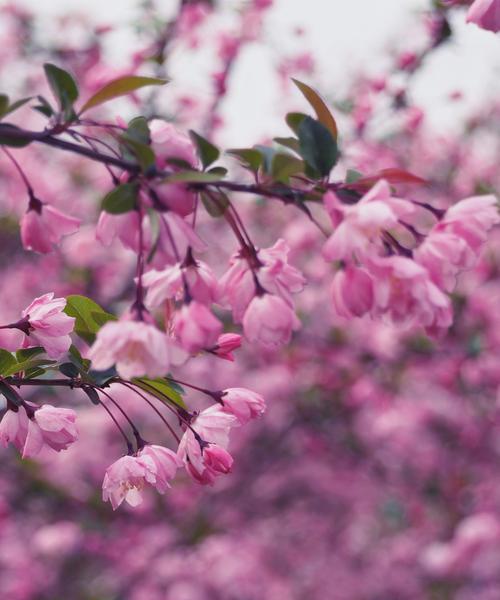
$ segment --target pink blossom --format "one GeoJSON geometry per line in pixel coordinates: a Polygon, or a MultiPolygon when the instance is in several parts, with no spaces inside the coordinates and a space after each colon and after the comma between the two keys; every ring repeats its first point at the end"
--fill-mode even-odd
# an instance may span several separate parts
{"type": "Polygon", "coordinates": [[[341,269],[335,274],[332,285],[332,296],[334,309],[339,316],[347,318],[357,317],[361,317],[372,309],[374,297],[374,283],[372,278],[365,269],[356,267],[352,265],[348,265],[345,269],[341,269]]]}
{"type": "Polygon", "coordinates": [[[429,273],[432,280],[436,285],[446,291],[450,292],[454,289],[456,282],[456,277],[460,271],[473,266],[475,258],[474,253],[464,239],[454,234],[434,228],[426,237],[422,243],[414,252],[414,260],[419,264],[425,267],[429,273]]]}
{"type": "Polygon", "coordinates": [[[475,0],[468,10],[467,17],[467,22],[475,23],[477,25],[482,28],[496,33],[496,32],[500,31],[500,0],[475,0]]]}
{"type": "Polygon", "coordinates": [[[436,333],[449,327],[452,322],[452,310],[449,298],[431,281],[427,270],[412,260],[397,255],[384,258],[375,259],[370,262],[369,271],[376,280],[374,304],[374,314],[388,314],[393,321],[413,326],[417,325],[422,326],[430,333],[436,333]]]}
{"type": "Polygon", "coordinates": [[[492,227],[500,222],[500,215],[498,209],[498,199],[493,195],[482,195],[468,198],[460,201],[448,209],[439,224],[436,225],[435,230],[450,232],[464,239],[473,251],[477,252],[481,246],[487,239],[487,233],[492,227]]]}
{"type": "Polygon", "coordinates": [[[227,450],[216,445],[209,445],[203,449],[203,458],[205,467],[212,472],[219,474],[226,474],[230,472],[233,462],[234,462],[232,457],[227,450]]]}
{"type": "Polygon", "coordinates": [[[215,354],[220,358],[231,361],[234,361],[234,355],[231,353],[235,350],[241,347],[241,336],[237,334],[230,333],[226,333],[219,336],[216,344],[209,351],[215,354]]]}
{"type": "Polygon", "coordinates": [[[262,416],[266,409],[266,405],[263,397],[255,392],[244,388],[229,388],[222,391],[221,401],[223,406],[223,410],[235,416],[242,425],[246,424],[250,420],[262,416]]]}
{"type": "Polygon", "coordinates": [[[219,450],[226,450],[229,443],[229,433],[232,427],[238,426],[239,422],[235,416],[224,411],[219,405],[215,404],[202,411],[191,424],[191,428],[186,429],[178,448],[178,455],[185,465],[187,471],[194,480],[203,485],[213,485],[216,476],[225,471],[220,468],[230,468],[232,461],[231,457],[219,450]],[[205,454],[208,448],[212,448],[209,453],[205,454]],[[199,436],[197,438],[194,432],[199,436]]]}
{"type": "Polygon", "coordinates": [[[243,320],[243,325],[246,337],[252,342],[259,342],[265,345],[271,346],[284,344],[290,342],[292,331],[300,328],[300,323],[290,305],[280,297],[266,293],[266,294],[254,297],[250,303],[245,313],[243,320]]]}
{"type": "Polygon", "coordinates": [[[206,306],[196,301],[192,301],[185,305],[175,314],[174,321],[174,332],[182,348],[191,353],[195,353],[213,346],[221,332],[222,328],[222,324],[206,306]]]}
{"type": "Polygon", "coordinates": [[[190,297],[203,304],[210,304],[216,299],[217,281],[209,266],[201,261],[197,261],[193,264],[185,267],[178,263],[161,271],[155,270],[150,271],[143,276],[143,286],[147,288],[146,303],[148,307],[157,307],[162,305],[165,300],[180,298],[184,290],[185,283],[190,297]]]}
{"type": "MultiPolygon", "coordinates": [[[[283,239],[279,239],[271,248],[257,250],[257,257],[259,266],[256,270],[259,281],[263,288],[268,292],[280,295],[290,304],[292,303],[292,294],[302,291],[305,284],[305,279],[302,273],[288,262],[288,257],[290,250],[289,246],[283,239]]],[[[233,317],[236,322],[241,322],[246,309],[256,292],[253,274],[246,259],[237,254],[231,258],[230,267],[219,281],[219,295],[218,302],[225,306],[230,306],[233,311],[233,317]]]]}
{"type": "Polygon", "coordinates": [[[99,218],[96,229],[96,238],[103,246],[110,246],[114,239],[118,238],[125,247],[135,251],[139,249],[139,216],[136,211],[132,211],[117,215],[102,211],[99,218]]]}
{"type": "Polygon", "coordinates": [[[162,268],[168,264],[175,264],[184,256],[189,248],[197,252],[201,252],[206,249],[206,245],[200,238],[191,226],[179,215],[174,212],[168,212],[162,214],[160,218],[160,229],[157,250],[154,257],[154,265],[162,268]]]}
{"type": "Polygon", "coordinates": [[[29,418],[24,406],[18,407],[17,411],[8,410],[0,423],[0,440],[5,447],[10,441],[22,454],[23,458],[36,456],[41,450],[46,445],[58,452],[67,449],[78,437],[78,431],[76,425],[76,414],[72,409],[59,408],[49,405],[44,405],[39,408],[30,404],[30,414],[29,418]]]}
{"type": "Polygon", "coordinates": [[[22,313],[23,318],[27,320],[29,324],[29,341],[43,346],[50,358],[60,358],[69,348],[71,344],[71,339],[69,334],[73,331],[75,319],[63,313],[67,301],[63,298],[54,298],[54,293],[48,293],[35,299],[22,313]]]}
{"type": "Polygon", "coordinates": [[[41,431],[43,442],[54,450],[58,452],[67,448],[78,439],[78,430],[76,424],[76,414],[74,410],[70,409],[56,407],[46,404],[35,410],[33,420],[41,431]]]}
{"type": "Polygon", "coordinates": [[[51,252],[54,246],[60,242],[63,236],[74,233],[79,229],[80,223],[79,219],[66,215],[57,209],[47,204],[38,203],[36,208],[29,208],[21,220],[21,237],[24,248],[30,250],[45,254],[51,252]]]}
{"type": "MultiPolygon", "coordinates": [[[[198,163],[194,147],[189,137],[177,130],[173,124],[158,120],[153,120],[150,125],[152,144],[157,160],[157,164],[160,169],[168,168],[175,171],[180,168],[174,163],[169,163],[170,160],[179,160],[184,162],[193,169],[198,163]]],[[[186,216],[193,211],[195,200],[195,195],[184,183],[166,183],[155,186],[154,190],[160,202],[165,206],[182,216],[186,216]]]]}
{"type": "Polygon", "coordinates": [[[380,233],[396,226],[400,218],[413,214],[414,210],[413,204],[406,200],[392,197],[389,182],[380,179],[361,199],[356,205],[341,207],[339,202],[333,223],[336,228],[324,246],[323,251],[325,258],[332,260],[350,259],[354,256],[360,259],[370,251],[370,247],[374,245],[381,247],[380,233]],[[343,214],[342,222],[338,223],[340,210],[343,214]]]}
{"type": "Polygon", "coordinates": [[[18,411],[10,410],[6,411],[0,423],[0,441],[5,448],[11,442],[21,453],[25,443],[28,430],[28,417],[25,408],[21,406],[16,410],[18,411]]]}
{"type": "Polygon", "coordinates": [[[130,505],[134,507],[142,503],[142,491],[146,484],[155,484],[157,469],[155,462],[151,456],[145,455],[143,456],[124,456],[112,464],[106,471],[102,487],[103,491],[103,501],[110,501],[114,511],[118,508],[124,500],[130,505]]]}
{"type": "Polygon", "coordinates": [[[169,449],[162,446],[148,444],[141,449],[138,454],[139,457],[149,457],[153,461],[155,468],[155,478],[154,487],[162,494],[171,487],[169,482],[175,477],[177,469],[184,465],[178,457],[176,453],[169,449]]]}
{"type": "Polygon", "coordinates": [[[107,323],[98,331],[96,340],[90,350],[88,357],[92,362],[94,368],[98,370],[106,370],[115,365],[120,376],[126,379],[131,379],[137,376],[143,376],[156,377],[164,375],[168,372],[173,350],[165,334],[151,324],[128,320],[123,320],[107,323]]]}

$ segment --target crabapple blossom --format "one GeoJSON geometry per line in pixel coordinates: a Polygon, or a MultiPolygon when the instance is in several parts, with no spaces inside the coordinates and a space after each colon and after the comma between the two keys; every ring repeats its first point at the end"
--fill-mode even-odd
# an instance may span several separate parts
{"type": "Polygon", "coordinates": [[[378,249],[382,246],[381,237],[383,230],[391,229],[398,225],[399,219],[410,216],[415,212],[415,208],[410,201],[393,197],[388,182],[382,179],[377,183],[353,206],[343,206],[338,200],[333,192],[327,194],[325,201],[328,212],[332,215],[332,222],[336,228],[325,244],[323,250],[324,257],[330,260],[350,259],[354,256],[362,258],[368,253],[378,249]]]}
{"type": "Polygon", "coordinates": [[[50,205],[37,201],[36,207],[30,207],[21,220],[21,237],[24,248],[44,254],[51,252],[55,245],[59,244],[63,236],[69,235],[78,231],[80,224],[80,220],[65,214],[59,210],[50,205]]]}
{"type": "Polygon", "coordinates": [[[221,394],[221,401],[224,411],[234,415],[242,426],[252,419],[260,417],[264,414],[266,407],[264,399],[260,394],[244,388],[227,388],[221,394]]]}
{"type": "Polygon", "coordinates": [[[107,322],[99,331],[97,337],[89,352],[88,357],[92,362],[94,368],[98,370],[106,370],[115,365],[119,374],[126,379],[146,375],[150,377],[155,377],[164,375],[168,372],[172,358],[173,345],[162,332],[153,325],[145,322],[129,320],[107,322]]]}
{"type": "Polygon", "coordinates": [[[169,482],[175,477],[177,469],[183,466],[182,461],[178,458],[177,454],[168,448],[159,445],[147,444],[138,452],[138,456],[143,458],[148,456],[153,461],[155,468],[155,481],[153,485],[159,493],[163,494],[167,489],[171,487],[169,482]]]}
{"type": "Polygon", "coordinates": [[[153,270],[144,274],[142,281],[147,293],[145,300],[147,305],[152,308],[162,305],[165,300],[179,298],[185,286],[190,297],[200,303],[209,305],[215,300],[217,293],[217,281],[210,267],[202,261],[198,261],[187,266],[176,264],[161,271],[153,270]]]}
{"type": "Polygon", "coordinates": [[[21,453],[25,443],[28,430],[28,417],[25,408],[21,406],[16,411],[12,410],[7,410],[2,418],[0,422],[0,441],[5,448],[11,442],[21,453]]]}
{"type": "Polygon", "coordinates": [[[44,347],[49,357],[54,358],[60,358],[69,348],[71,344],[71,339],[69,334],[73,331],[75,319],[69,316],[63,312],[66,306],[66,300],[63,298],[54,298],[54,293],[51,292],[37,298],[22,312],[23,320],[28,324],[27,335],[27,341],[28,345],[34,345],[38,344],[44,347]]]}
{"type": "Polygon", "coordinates": [[[0,424],[0,439],[5,447],[10,441],[22,454],[23,458],[36,456],[45,445],[58,452],[66,449],[78,439],[78,430],[76,426],[76,413],[71,409],[59,408],[46,404],[39,408],[28,403],[29,416],[25,406],[17,407],[17,411],[7,410],[0,424]]]}
{"type": "Polygon", "coordinates": [[[157,476],[157,467],[155,462],[152,457],[148,455],[142,456],[131,456],[127,455],[122,457],[112,464],[106,471],[102,485],[103,501],[110,501],[114,511],[125,501],[132,507],[138,506],[142,501],[142,492],[146,484],[155,484],[157,476]]]}
{"type": "Polygon", "coordinates": [[[222,324],[205,305],[195,300],[183,305],[175,315],[173,327],[176,336],[182,348],[191,353],[195,353],[213,346],[216,342],[222,330],[222,324]]]}
{"type": "Polygon", "coordinates": [[[246,338],[251,342],[258,342],[264,345],[272,346],[284,344],[289,342],[293,331],[300,328],[300,323],[293,310],[288,303],[279,296],[265,293],[264,295],[255,296],[248,306],[243,318],[243,326],[246,338]]]}
{"type": "Polygon", "coordinates": [[[332,294],[333,304],[335,311],[339,316],[347,318],[357,317],[361,317],[372,309],[374,298],[374,282],[367,270],[353,265],[348,265],[343,269],[338,270],[333,279],[332,288],[332,294]]]}

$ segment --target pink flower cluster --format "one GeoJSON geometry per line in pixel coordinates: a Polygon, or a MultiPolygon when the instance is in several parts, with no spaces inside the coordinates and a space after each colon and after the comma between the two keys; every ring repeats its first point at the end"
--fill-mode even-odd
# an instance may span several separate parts
{"type": "Polygon", "coordinates": [[[324,257],[341,265],[332,284],[333,305],[337,314],[345,318],[359,317],[368,314],[372,316],[387,316],[394,322],[410,326],[423,326],[428,333],[435,334],[448,328],[452,322],[452,307],[446,292],[452,292],[459,272],[472,267],[489,230],[500,221],[496,198],[491,195],[473,197],[459,202],[447,210],[426,236],[418,232],[415,225],[416,207],[411,201],[393,197],[388,183],[382,179],[370,189],[357,204],[345,206],[334,192],[329,192],[325,197],[325,204],[335,229],[323,248],[324,257]],[[410,231],[416,242],[411,249],[399,242],[410,231]]]}
{"type": "Polygon", "coordinates": [[[229,473],[234,460],[228,451],[230,430],[262,415],[266,409],[264,400],[259,394],[243,388],[229,388],[220,393],[220,404],[215,404],[201,411],[193,420],[185,422],[185,430],[176,453],[165,447],[154,445],[145,445],[134,454],[121,457],[107,469],[103,483],[103,500],[110,500],[114,510],[125,500],[132,506],[136,506],[142,502],[142,491],[148,485],[153,487],[162,494],[170,487],[170,482],[175,476],[178,468],[184,466],[189,476],[198,483],[204,485],[212,485],[218,476],[229,473]]]}
{"type": "Polygon", "coordinates": [[[58,452],[67,448],[78,439],[78,430],[76,424],[76,414],[72,409],[59,408],[46,404],[39,408],[31,404],[25,404],[25,406],[20,406],[15,410],[7,410],[0,423],[0,441],[5,448],[11,442],[22,454],[23,458],[30,458],[39,454],[43,447],[47,446],[58,452]]]}

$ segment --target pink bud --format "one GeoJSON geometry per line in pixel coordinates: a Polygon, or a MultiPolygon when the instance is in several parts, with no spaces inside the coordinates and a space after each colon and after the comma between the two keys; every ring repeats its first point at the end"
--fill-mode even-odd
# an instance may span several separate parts
{"type": "Polygon", "coordinates": [[[266,405],[262,396],[250,390],[243,388],[229,388],[223,391],[221,399],[223,406],[223,410],[235,416],[242,425],[246,424],[250,420],[262,416],[266,409],[266,405]]]}
{"type": "Polygon", "coordinates": [[[300,323],[290,305],[280,297],[266,293],[261,296],[256,296],[250,303],[245,313],[243,320],[243,325],[246,337],[252,342],[259,342],[265,345],[271,346],[284,344],[290,342],[292,331],[300,328],[300,323]]]}
{"type": "Polygon", "coordinates": [[[225,360],[234,361],[233,351],[241,347],[241,336],[237,334],[230,333],[226,333],[219,336],[216,345],[209,350],[214,354],[225,360]]]}

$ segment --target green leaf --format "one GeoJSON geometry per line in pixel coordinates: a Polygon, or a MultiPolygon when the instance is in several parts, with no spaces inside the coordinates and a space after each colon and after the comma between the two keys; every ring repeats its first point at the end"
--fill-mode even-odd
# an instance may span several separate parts
{"type": "Polygon", "coordinates": [[[275,148],[263,145],[256,145],[255,148],[257,150],[261,153],[262,157],[262,164],[263,168],[266,173],[271,173],[272,169],[272,164],[274,157],[277,152],[275,148]]]}
{"type": "Polygon", "coordinates": [[[146,117],[140,116],[132,119],[128,124],[127,128],[126,133],[128,137],[137,141],[143,144],[147,145],[151,144],[151,134],[149,126],[146,117]]]}
{"type": "Polygon", "coordinates": [[[82,387],[83,392],[86,394],[89,399],[94,405],[98,405],[100,404],[100,400],[98,392],[93,388],[84,386],[86,387],[82,387]]]}
{"type": "Polygon", "coordinates": [[[0,119],[13,112],[28,102],[32,97],[28,97],[18,100],[11,104],[8,96],[4,94],[0,94],[0,119]]]}
{"type": "Polygon", "coordinates": [[[84,296],[78,295],[71,295],[66,298],[67,302],[64,311],[67,315],[75,318],[75,333],[90,345],[94,342],[96,333],[100,330],[101,324],[96,319],[96,313],[109,316],[108,320],[114,319],[114,316],[106,312],[96,303],[92,300],[84,296]]]}
{"type": "Polygon", "coordinates": [[[275,142],[288,148],[300,154],[300,149],[299,142],[296,138],[290,137],[278,137],[274,138],[275,142]]]}
{"type": "Polygon", "coordinates": [[[17,361],[6,369],[3,375],[7,377],[19,372],[52,365],[57,363],[57,361],[44,358],[38,359],[34,358],[30,358],[23,361],[17,362],[17,361]]]}
{"type": "Polygon", "coordinates": [[[205,169],[215,162],[219,158],[220,154],[220,150],[210,142],[206,139],[192,130],[190,130],[189,134],[193,142],[197,146],[198,155],[202,163],[204,169],[205,169]]]}
{"type": "Polygon", "coordinates": [[[11,147],[24,147],[30,144],[32,140],[22,135],[22,130],[18,127],[11,124],[6,123],[4,124],[0,124],[0,145],[3,145],[11,147]]]}
{"type": "Polygon", "coordinates": [[[137,183],[125,183],[119,185],[106,195],[102,202],[102,209],[111,214],[122,214],[135,209],[137,205],[137,198],[139,187],[137,183]]]}
{"type": "Polygon", "coordinates": [[[22,404],[20,397],[15,390],[6,385],[5,383],[0,381],[0,394],[4,395],[4,397],[14,405],[18,407],[23,405],[22,404]]]}
{"type": "Polygon", "coordinates": [[[99,312],[93,311],[92,310],[91,315],[96,323],[101,326],[105,324],[110,321],[114,321],[118,320],[116,316],[106,312],[99,312]]]}
{"type": "Polygon", "coordinates": [[[348,169],[346,174],[345,181],[346,184],[354,183],[363,177],[362,173],[356,170],[352,169],[348,169]]]}
{"type": "Polygon", "coordinates": [[[308,116],[303,113],[293,112],[287,114],[285,119],[287,124],[292,130],[298,136],[298,131],[301,124],[303,120],[308,116]]]}
{"type": "Polygon", "coordinates": [[[143,172],[146,172],[155,166],[156,158],[154,152],[150,146],[135,139],[127,134],[125,134],[120,137],[120,143],[122,147],[122,155],[126,158],[130,157],[139,164],[143,172]]]}
{"type": "Polygon", "coordinates": [[[44,348],[40,346],[36,347],[30,348],[17,350],[16,355],[17,362],[23,362],[45,352],[44,348]]]}
{"type": "Polygon", "coordinates": [[[166,380],[161,378],[151,379],[143,377],[139,378],[135,378],[132,380],[134,384],[164,402],[166,401],[186,410],[187,408],[178,390],[173,388],[171,384],[166,380]]]}
{"type": "Polygon", "coordinates": [[[299,173],[303,173],[304,167],[303,161],[289,154],[283,153],[276,153],[273,158],[271,168],[271,173],[274,180],[285,184],[289,182],[289,178],[294,175],[299,173]]]}
{"type": "Polygon", "coordinates": [[[336,122],[334,118],[326,104],[317,92],[312,88],[306,84],[298,80],[292,78],[292,80],[302,93],[314,110],[318,119],[330,132],[334,140],[337,140],[338,134],[338,130],[336,122]]]}
{"type": "Polygon", "coordinates": [[[159,78],[136,76],[125,76],[115,79],[107,84],[87,100],[79,112],[79,115],[91,108],[95,107],[115,98],[129,94],[145,86],[158,85],[165,85],[169,80],[159,78]]]}
{"type": "Polygon", "coordinates": [[[75,378],[79,376],[80,372],[76,365],[75,365],[71,362],[66,362],[59,365],[59,371],[64,375],[70,378],[75,378]]]}
{"type": "Polygon", "coordinates": [[[69,357],[71,361],[78,369],[82,374],[86,374],[89,370],[92,362],[88,359],[83,359],[80,352],[75,345],[71,345],[69,352],[69,357]]]}
{"type": "Polygon", "coordinates": [[[227,195],[223,192],[219,190],[215,190],[210,192],[210,194],[203,192],[201,194],[201,199],[204,206],[208,214],[213,217],[216,218],[220,217],[224,215],[230,203],[227,195]]]}
{"type": "Polygon", "coordinates": [[[199,183],[212,183],[220,181],[222,179],[218,173],[206,173],[198,171],[191,170],[189,171],[184,171],[173,174],[169,176],[162,181],[167,182],[176,182],[199,183]]]}
{"type": "Polygon", "coordinates": [[[226,153],[236,157],[240,160],[240,162],[244,167],[249,169],[254,172],[257,172],[262,165],[263,161],[263,156],[257,149],[253,148],[243,148],[239,149],[231,149],[226,151],[226,153]]]}
{"type": "Polygon", "coordinates": [[[77,84],[71,75],[66,71],[50,63],[45,63],[44,66],[45,74],[51,89],[58,102],[60,109],[64,112],[67,119],[69,119],[72,112],[73,103],[78,99],[79,94],[77,84]]]}
{"type": "Polygon", "coordinates": [[[208,170],[207,173],[211,174],[218,175],[220,179],[224,178],[227,175],[228,171],[225,167],[217,166],[219,167],[214,167],[208,170]]]}
{"type": "Polygon", "coordinates": [[[322,176],[328,175],[333,167],[336,163],[339,157],[337,144],[330,132],[325,126],[315,119],[306,116],[302,121],[298,130],[298,134],[301,154],[305,161],[322,176]]]}
{"type": "Polygon", "coordinates": [[[13,365],[17,362],[15,358],[11,353],[4,349],[0,347],[0,375],[5,376],[6,371],[13,365]]]}

